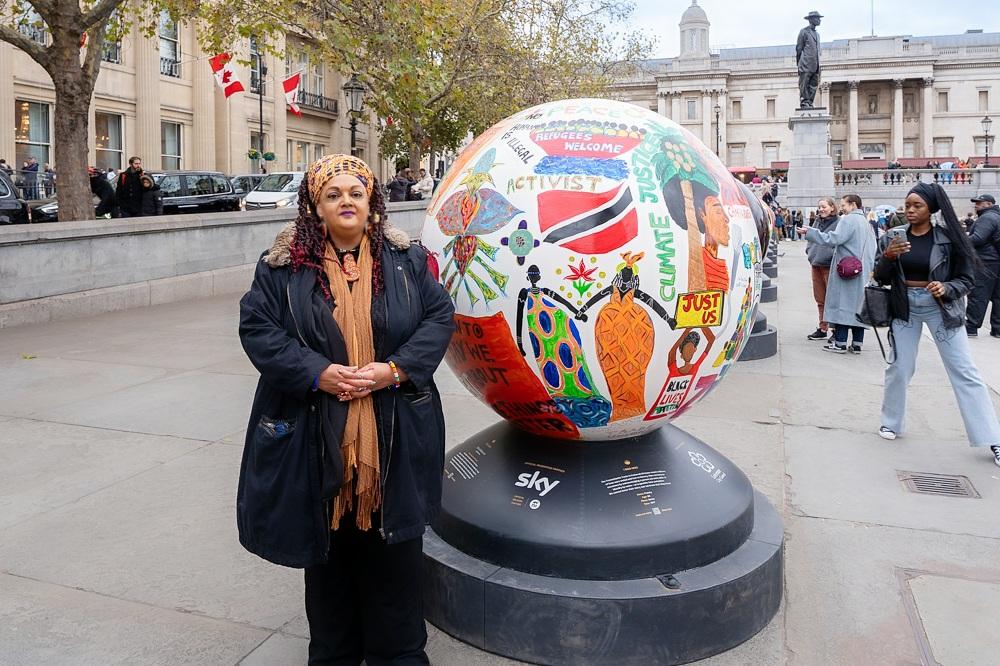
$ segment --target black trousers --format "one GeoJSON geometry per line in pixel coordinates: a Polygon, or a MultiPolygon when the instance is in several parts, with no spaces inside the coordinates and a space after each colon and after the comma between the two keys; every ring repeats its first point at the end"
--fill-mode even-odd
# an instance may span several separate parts
{"type": "Polygon", "coordinates": [[[990,325],[991,333],[1000,333],[1000,262],[984,262],[984,267],[976,271],[975,286],[969,295],[967,304],[966,321],[966,330],[978,330],[983,324],[988,304],[992,301],[992,311],[990,317],[990,325]]]}
{"type": "Polygon", "coordinates": [[[819,69],[811,72],[799,72],[798,76],[798,80],[800,95],[800,108],[813,108],[816,93],[819,82],[819,69]]]}
{"type": "Polygon", "coordinates": [[[413,666],[430,664],[424,650],[427,639],[422,607],[422,537],[391,545],[386,544],[376,529],[363,532],[357,529],[352,520],[345,519],[340,528],[333,532],[328,563],[305,569],[305,605],[310,630],[309,665],[358,666],[364,659],[368,666],[397,665],[413,666]]]}

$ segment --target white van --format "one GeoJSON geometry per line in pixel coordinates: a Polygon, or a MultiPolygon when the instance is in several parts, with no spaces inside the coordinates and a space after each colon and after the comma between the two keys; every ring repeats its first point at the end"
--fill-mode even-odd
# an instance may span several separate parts
{"type": "Polygon", "coordinates": [[[285,207],[296,207],[298,203],[298,190],[306,172],[280,172],[267,175],[256,188],[247,194],[244,200],[245,210],[267,209],[285,207]]]}

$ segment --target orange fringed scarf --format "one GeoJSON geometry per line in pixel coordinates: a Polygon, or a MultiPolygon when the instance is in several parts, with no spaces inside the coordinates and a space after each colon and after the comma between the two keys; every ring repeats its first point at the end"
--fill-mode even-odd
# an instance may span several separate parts
{"type": "MultiPolygon", "coordinates": [[[[379,450],[373,397],[369,394],[350,401],[341,447],[344,471],[343,484],[335,500],[331,528],[337,529],[343,516],[354,507],[357,527],[363,531],[372,528],[371,514],[381,506],[379,450]]],[[[373,262],[368,238],[366,233],[362,239],[357,263],[359,272],[352,291],[347,275],[332,246],[328,245],[324,265],[336,306],[333,314],[345,340],[349,365],[362,367],[374,361],[375,355],[371,316],[373,262]]]]}

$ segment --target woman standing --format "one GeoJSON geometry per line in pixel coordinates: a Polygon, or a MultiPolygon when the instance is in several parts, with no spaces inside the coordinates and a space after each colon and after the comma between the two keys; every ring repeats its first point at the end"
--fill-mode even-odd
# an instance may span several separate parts
{"type": "Polygon", "coordinates": [[[245,351],[261,375],[251,412],[238,489],[237,514],[240,541],[249,551],[278,564],[305,569],[305,605],[310,628],[309,663],[427,663],[421,596],[422,536],[426,523],[440,506],[444,450],[444,425],[440,398],[432,378],[454,329],[452,301],[428,270],[426,253],[403,233],[386,225],[384,199],[367,164],[351,155],[329,155],[312,164],[300,188],[298,218],[278,235],[271,250],[262,256],[250,290],[241,301],[240,335],[245,351]]]}
{"type": "Polygon", "coordinates": [[[859,324],[856,315],[860,310],[867,278],[873,270],[876,250],[876,243],[864,214],[860,211],[862,204],[860,197],[850,193],[841,199],[841,217],[833,229],[825,232],[813,227],[799,229],[799,233],[805,235],[807,240],[819,245],[833,248],[828,281],[825,297],[823,318],[828,324],[834,326],[834,340],[823,347],[825,351],[842,354],[848,352],[861,353],[865,327],[859,324]],[[842,276],[838,268],[841,262],[851,258],[861,261],[861,272],[842,276]],[[848,333],[851,337],[851,343],[848,347],[848,333]]]}
{"type": "MultiPolygon", "coordinates": [[[[828,336],[828,324],[824,316],[827,288],[829,281],[833,250],[830,246],[807,241],[806,254],[811,267],[812,286],[814,299],[817,305],[819,322],[816,330],[806,337],[810,340],[826,340],[828,336]]],[[[821,232],[830,232],[836,227],[838,220],[837,209],[834,199],[830,197],[824,197],[818,200],[816,212],[810,212],[810,227],[815,227],[821,232]]]]}
{"type": "Polygon", "coordinates": [[[965,297],[974,285],[974,268],[979,260],[956,215],[947,194],[939,184],[920,183],[911,189],[905,200],[906,230],[905,239],[883,237],[874,276],[879,283],[890,285],[890,311],[893,317],[891,329],[894,337],[895,359],[886,370],[879,435],[891,441],[904,432],[907,388],[915,370],[915,363],[923,325],[931,332],[955,394],[971,447],[990,447],[994,461],[1000,466],[1000,426],[989,392],[972,360],[965,330],[965,297]],[[931,215],[939,210],[945,222],[944,226],[933,225],[931,215]]]}

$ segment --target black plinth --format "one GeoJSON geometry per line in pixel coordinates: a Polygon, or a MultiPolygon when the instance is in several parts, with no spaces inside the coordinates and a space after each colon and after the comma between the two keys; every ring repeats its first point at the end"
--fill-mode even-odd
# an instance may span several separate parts
{"type": "Polygon", "coordinates": [[[762,282],[762,287],[761,291],[760,302],[764,303],[769,302],[773,302],[777,300],[777,286],[766,274],[762,282]]]}
{"type": "Polygon", "coordinates": [[[649,435],[612,442],[561,442],[528,435],[502,423],[486,429],[448,454],[442,511],[425,537],[425,612],[430,621],[448,633],[479,648],[518,659],[543,664],[678,664],[719,653],[745,640],[764,627],[777,610],[782,592],[782,524],[764,496],[755,493],[744,474],[726,458],[689,434],[669,425],[649,435]]]}
{"type": "Polygon", "coordinates": [[[758,310],[755,314],[749,338],[737,361],[744,361],[757,360],[770,357],[777,353],[777,332],[775,328],[767,324],[767,316],[758,310]]]}
{"type": "Polygon", "coordinates": [[[765,261],[762,269],[765,276],[772,278],[777,278],[778,274],[778,267],[776,262],[772,261],[765,261]]]}

